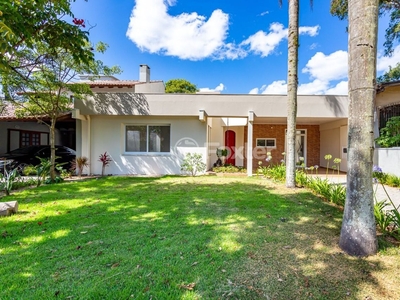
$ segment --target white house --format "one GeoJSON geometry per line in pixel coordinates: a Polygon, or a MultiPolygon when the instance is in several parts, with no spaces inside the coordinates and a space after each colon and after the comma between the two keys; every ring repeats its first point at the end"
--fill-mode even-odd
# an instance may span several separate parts
{"type": "MultiPolygon", "coordinates": [[[[60,120],[57,135],[57,143],[69,146],[77,150],[77,156],[87,156],[91,163],[87,173],[101,174],[101,163],[97,161],[100,154],[106,151],[111,155],[113,161],[106,171],[110,174],[180,174],[182,161],[187,152],[201,153],[205,162],[210,169],[217,160],[216,149],[224,146],[230,151],[226,162],[247,168],[249,176],[258,166],[259,162],[266,166],[266,152],[272,152],[272,163],[280,163],[286,148],[286,131],[287,99],[286,95],[190,94],[166,94],[163,81],[150,81],[150,68],[146,65],[141,65],[139,71],[139,80],[119,80],[113,76],[92,78],[87,75],[81,77],[82,82],[86,80],[95,94],[82,101],[75,99],[73,112],[65,114],[65,120],[60,120]]],[[[326,166],[325,155],[330,153],[333,158],[341,158],[340,171],[347,171],[347,136],[348,100],[347,96],[324,95],[299,95],[298,100],[296,157],[298,161],[302,156],[307,166],[326,166]]],[[[9,113],[0,115],[0,152],[5,152],[33,142],[47,144],[48,129],[29,118],[21,120],[9,113]]],[[[377,95],[375,121],[375,129],[376,137],[392,111],[396,115],[400,115],[400,82],[380,86],[377,95]]],[[[375,155],[375,163],[380,165],[387,160],[388,150],[377,149],[375,155]]]]}
{"type": "MultiPolygon", "coordinates": [[[[266,153],[271,151],[274,163],[280,162],[285,148],[286,114],[287,116],[286,95],[247,95],[207,94],[167,94],[155,87],[156,82],[150,81],[150,69],[143,64],[140,68],[140,74],[146,74],[147,89],[138,90],[141,84],[129,81],[120,81],[113,78],[88,82],[96,94],[82,101],[75,100],[73,116],[77,121],[76,129],[77,135],[76,148],[78,155],[90,157],[91,163],[89,172],[96,174],[101,173],[101,164],[96,162],[98,156],[106,151],[112,156],[113,163],[106,171],[111,174],[181,174],[181,161],[187,152],[196,152],[202,154],[207,167],[211,168],[217,159],[215,152],[218,147],[224,146],[229,149],[227,163],[247,167],[249,174],[258,166],[259,161],[265,164],[266,153]]],[[[310,95],[298,96],[297,141],[297,159],[304,157],[306,165],[320,165],[325,163],[323,158],[326,153],[342,158],[341,170],[346,170],[347,125],[347,96],[320,96],[310,95]]]]}

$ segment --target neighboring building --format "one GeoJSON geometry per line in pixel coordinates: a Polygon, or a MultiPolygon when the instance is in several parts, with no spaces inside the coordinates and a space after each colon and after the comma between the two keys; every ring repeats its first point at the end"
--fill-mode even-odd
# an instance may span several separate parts
{"type": "MultiPolygon", "coordinates": [[[[393,82],[385,83],[378,86],[376,100],[376,108],[374,116],[374,134],[376,138],[379,136],[380,129],[386,126],[386,123],[391,117],[400,116],[400,81],[395,81],[393,82]]],[[[395,175],[400,177],[400,148],[378,148],[375,149],[374,158],[374,165],[378,165],[382,168],[383,172],[395,175]]]]}
{"type": "MultiPolygon", "coordinates": [[[[15,111],[14,106],[7,102],[0,106],[0,153],[5,153],[18,148],[36,145],[48,145],[50,141],[49,138],[49,128],[44,122],[50,121],[46,118],[41,118],[42,122],[38,121],[36,117],[29,116],[22,118],[17,118],[15,115],[15,111]]],[[[76,137],[75,133],[76,121],[71,116],[71,112],[67,112],[60,117],[59,116],[56,126],[56,135],[55,137],[57,145],[63,145],[75,149],[76,145],[76,137]]]]}

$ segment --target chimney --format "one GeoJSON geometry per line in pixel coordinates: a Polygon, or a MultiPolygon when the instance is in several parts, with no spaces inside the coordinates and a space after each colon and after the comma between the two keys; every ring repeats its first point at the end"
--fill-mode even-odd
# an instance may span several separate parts
{"type": "Polygon", "coordinates": [[[140,65],[139,80],[140,82],[144,82],[149,83],[150,81],[150,67],[146,65],[140,65]]]}

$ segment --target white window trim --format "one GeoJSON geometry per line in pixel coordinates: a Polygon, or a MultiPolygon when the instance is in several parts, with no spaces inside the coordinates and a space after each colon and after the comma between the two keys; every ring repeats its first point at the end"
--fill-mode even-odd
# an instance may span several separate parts
{"type": "MultiPolygon", "coordinates": [[[[277,145],[276,144],[276,138],[256,138],[256,146],[257,148],[261,148],[276,149],[277,145]],[[273,140],[274,142],[274,146],[259,146],[257,145],[259,140],[265,140],[265,141],[269,140],[273,140]]],[[[267,142],[264,143],[267,144],[267,142]]]]}
{"type": "Polygon", "coordinates": [[[145,123],[142,123],[138,124],[124,124],[123,129],[124,150],[122,154],[125,156],[171,156],[171,144],[169,152],[149,152],[148,150],[149,146],[148,139],[149,127],[152,126],[169,126],[170,128],[170,143],[171,141],[171,128],[172,128],[171,124],[161,124],[151,123],[143,124],[145,123]],[[146,152],[136,152],[126,151],[127,145],[126,131],[128,126],[146,126],[146,152]]]}

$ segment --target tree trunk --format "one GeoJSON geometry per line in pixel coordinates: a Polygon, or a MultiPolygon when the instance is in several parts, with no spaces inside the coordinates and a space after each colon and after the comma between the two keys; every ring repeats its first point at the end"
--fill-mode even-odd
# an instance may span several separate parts
{"type": "Polygon", "coordinates": [[[287,122],[287,138],[286,161],[286,186],[290,188],[295,188],[295,171],[296,173],[295,152],[296,128],[297,102],[298,70],[298,50],[299,28],[299,23],[298,19],[299,15],[299,5],[298,0],[289,0],[289,15],[288,38],[288,66],[287,105],[288,109],[287,122]]]}
{"type": "Polygon", "coordinates": [[[50,148],[51,152],[50,161],[51,162],[50,175],[51,181],[54,182],[55,180],[55,165],[56,161],[55,154],[55,130],[56,118],[53,117],[51,121],[50,128],[50,148]]]}
{"type": "Polygon", "coordinates": [[[349,0],[348,4],[349,10],[349,82],[348,157],[347,192],[339,245],[346,252],[351,255],[358,256],[374,255],[377,251],[376,227],[373,210],[373,190],[372,175],[374,146],[373,121],[375,97],[376,57],[378,16],[378,0],[349,0]]]}

